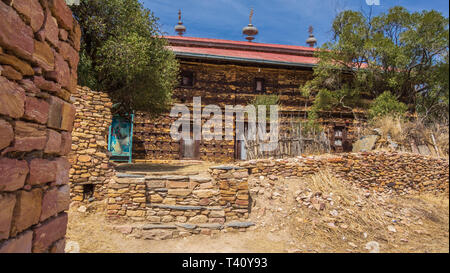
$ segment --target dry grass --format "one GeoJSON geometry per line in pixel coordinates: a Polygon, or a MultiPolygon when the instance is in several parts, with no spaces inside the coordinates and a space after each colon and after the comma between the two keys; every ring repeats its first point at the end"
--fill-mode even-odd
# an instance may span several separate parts
{"type": "Polygon", "coordinates": [[[327,204],[324,210],[320,211],[304,207],[291,219],[290,224],[291,231],[296,240],[320,252],[367,252],[366,245],[369,241],[375,241],[379,243],[381,252],[449,252],[449,202],[448,195],[435,196],[430,194],[414,196],[383,196],[375,194],[368,194],[344,181],[337,179],[329,172],[323,172],[310,177],[306,182],[307,187],[313,192],[321,192],[327,195],[332,194],[333,205],[327,204]],[[389,231],[388,226],[394,227],[396,232],[389,231]],[[332,216],[331,211],[338,211],[337,216],[332,216]]]}

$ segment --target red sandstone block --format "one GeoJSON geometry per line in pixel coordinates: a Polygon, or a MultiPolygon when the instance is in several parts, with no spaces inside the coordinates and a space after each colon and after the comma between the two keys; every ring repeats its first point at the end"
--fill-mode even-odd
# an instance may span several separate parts
{"type": "Polygon", "coordinates": [[[56,177],[55,182],[56,180],[56,185],[64,185],[69,183],[69,171],[71,166],[70,163],[66,157],[62,157],[58,158],[54,161],[56,165],[56,177]]]}
{"type": "Polygon", "coordinates": [[[73,127],[73,123],[75,116],[75,107],[69,103],[65,102],[59,98],[52,96],[49,101],[50,104],[49,117],[47,124],[47,126],[52,128],[65,130],[70,132],[73,127]]]}
{"type": "Polygon", "coordinates": [[[14,134],[13,129],[10,123],[2,119],[0,119],[0,150],[10,145],[11,142],[14,138],[14,134]]]}
{"type": "Polygon", "coordinates": [[[65,211],[69,209],[70,201],[70,187],[69,185],[65,185],[58,188],[57,203],[57,212],[60,212],[65,211]]]}
{"type": "Polygon", "coordinates": [[[21,121],[16,121],[15,126],[15,138],[14,147],[10,150],[17,151],[25,151],[40,150],[44,149],[47,138],[46,133],[43,126],[33,123],[21,121]]]}
{"type": "Polygon", "coordinates": [[[30,174],[28,178],[27,183],[32,185],[41,184],[49,182],[55,181],[56,179],[57,164],[53,161],[42,159],[36,158],[31,160],[30,165],[30,174]]]}
{"type": "Polygon", "coordinates": [[[49,0],[49,6],[52,12],[53,16],[55,16],[57,20],[59,25],[65,29],[70,31],[73,27],[73,21],[74,21],[72,13],[70,9],[66,4],[67,3],[63,0],[49,0]]]}
{"type": "Polygon", "coordinates": [[[0,194],[0,240],[8,238],[10,233],[11,225],[13,214],[13,212],[16,200],[16,196],[13,194],[0,194]]]}
{"type": "Polygon", "coordinates": [[[67,132],[62,132],[61,135],[61,142],[60,155],[67,155],[69,152],[70,154],[72,141],[71,133],[67,132]]]}
{"type": "Polygon", "coordinates": [[[56,217],[48,220],[44,223],[33,229],[34,231],[33,243],[32,252],[37,253],[41,253],[47,251],[50,246],[55,242],[60,239],[64,238],[66,232],[68,217],[66,213],[62,213],[56,217]]]}
{"type": "Polygon", "coordinates": [[[59,46],[59,31],[58,24],[56,18],[53,17],[50,12],[47,12],[46,21],[44,29],[44,33],[45,37],[54,47],[58,48],[59,46]]]}
{"type": "Polygon", "coordinates": [[[18,81],[22,80],[23,78],[22,74],[13,67],[8,65],[0,65],[0,74],[9,79],[9,80],[18,81]]]}
{"type": "Polygon", "coordinates": [[[59,39],[63,41],[66,41],[68,38],[68,32],[66,30],[62,29],[60,29],[59,32],[59,39]]]}
{"type": "Polygon", "coordinates": [[[33,81],[36,87],[45,91],[47,91],[53,93],[57,93],[61,91],[61,86],[58,84],[52,81],[48,81],[43,78],[44,77],[38,76],[34,76],[33,81]]]}
{"type": "Polygon", "coordinates": [[[11,231],[11,236],[14,236],[20,232],[38,223],[41,211],[42,193],[42,189],[34,189],[30,191],[22,190],[17,193],[17,198],[16,205],[14,211],[12,224],[11,231]]]}
{"type": "Polygon", "coordinates": [[[24,117],[31,120],[44,124],[47,122],[49,109],[49,105],[46,101],[38,99],[34,97],[31,97],[27,96],[25,102],[25,112],[24,117]]]}
{"type": "Polygon", "coordinates": [[[80,41],[81,35],[81,29],[79,24],[75,19],[74,21],[74,25],[73,32],[70,33],[70,39],[72,40],[75,50],[79,51],[80,50],[81,40],[80,41]]]}
{"type": "Polygon", "coordinates": [[[4,77],[0,76],[0,114],[6,115],[14,118],[18,118],[22,117],[24,113],[25,93],[23,89],[20,86],[4,77]]]}
{"type": "Polygon", "coordinates": [[[53,71],[55,68],[55,60],[54,55],[52,49],[48,43],[35,40],[34,41],[34,45],[33,62],[37,63],[38,65],[44,69],[44,71],[53,71]]]}
{"type": "Polygon", "coordinates": [[[71,78],[69,65],[68,64],[61,55],[62,54],[54,53],[55,59],[55,69],[57,82],[63,87],[66,88],[70,88],[70,83],[71,85],[70,78],[71,78]]]}
{"type": "Polygon", "coordinates": [[[40,29],[44,21],[44,13],[42,8],[38,0],[16,0],[12,1],[12,3],[13,8],[19,13],[23,15],[26,20],[27,23],[29,23],[33,30],[35,32],[40,29]]]}
{"type": "Polygon", "coordinates": [[[65,251],[65,247],[66,241],[65,243],[65,238],[63,238],[54,243],[50,249],[50,253],[64,253],[65,251]]]}
{"type": "MultiPolygon", "coordinates": [[[[26,92],[35,93],[39,93],[41,90],[38,88],[36,86],[32,80],[26,79],[24,79],[20,81],[21,88],[22,87],[26,92]]],[[[34,71],[33,72],[34,74],[34,71]]]]}
{"type": "Polygon", "coordinates": [[[49,190],[45,192],[44,192],[42,200],[42,207],[41,211],[40,220],[41,222],[50,217],[56,214],[57,212],[58,189],[57,188],[53,188],[49,190]]]}
{"type": "Polygon", "coordinates": [[[4,158],[0,158],[0,191],[14,191],[23,187],[25,182],[25,180],[29,171],[28,165],[26,161],[14,159],[4,158]]]}
{"type": "Polygon", "coordinates": [[[47,129],[47,142],[44,151],[46,153],[58,153],[60,152],[61,144],[61,134],[53,130],[49,129],[48,131],[47,129]]]}
{"type": "Polygon", "coordinates": [[[0,46],[10,50],[15,53],[19,56],[25,59],[30,60],[34,50],[33,32],[31,28],[25,24],[15,10],[4,3],[0,0],[0,16],[1,20],[0,27],[0,46]]]}
{"type": "Polygon", "coordinates": [[[31,251],[33,232],[31,231],[27,231],[15,238],[10,239],[6,241],[2,244],[0,246],[0,253],[31,253],[31,251]]]}
{"type": "Polygon", "coordinates": [[[64,60],[68,61],[71,69],[76,69],[78,65],[79,59],[79,55],[77,51],[68,43],[64,42],[61,42],[60,45],[60,53],[64,60]]]}

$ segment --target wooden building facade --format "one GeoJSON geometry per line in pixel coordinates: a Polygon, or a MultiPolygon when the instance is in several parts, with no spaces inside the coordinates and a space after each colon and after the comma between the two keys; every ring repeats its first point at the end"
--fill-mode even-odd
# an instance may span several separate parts
{"type": "MultiPolygon", "coordinates": [[[[279,119],[282,124],[286,124],[294,119],[306,119],[308,110],[312,101],[302,96],[298,88],[312,78],[313,68],[317,60],[314,56],[315,48],[298,46],[266,44],[259,43],[173,36],[166,37],[180,64],[180,77],[179,86],[173,91],[173,102],[192,107],[193,97],[201,97],[202,107],[212,104],[220,106],[223,112],[225,105],[248,105],[257,95],[268,94],[278,95],[280,104],[279,119]]],[[[209,141],[174,141],[170,135],[170,126],[177,118],[170,117],[169,113],[165,113],[156,118],[152,118],[145,114],[139,112],[135,114],[133,136],[133,159],[162,160],[197,159],[209,161],[228,162],[245,158],[244,145],[233,136],[233,140],[209,141]]],[[[354,137],[354,131],[357,125],[351,113],[340,111],[326,113],[319,121],[326,129],[333,151],[340,152],[349,150],[354,137]]],[[[227,123],[225,126],[234,126],[227,123]]]]}

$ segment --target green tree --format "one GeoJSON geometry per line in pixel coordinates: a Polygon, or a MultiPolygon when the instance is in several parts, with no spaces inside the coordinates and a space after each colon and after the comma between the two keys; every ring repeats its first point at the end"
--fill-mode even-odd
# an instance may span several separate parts
{"type": "Polygon", "coordinates": [[[448,110],[448,75],[444,75],[446,68],[448,73],[449,32],[448,27],[449,20],[435,10],[410,13],[404,7],[393,7],[387,13],[383,13],[377,16],[365,16],[362,12],[352,11],[345,11],[339,14],[335,19],[332,26],[333,40],[323,45],[321,49],[317,51],[318,64],[314,71],[314,78],[300,88],[304,95],[315,97],[311,112],[312,117],[316,116],[322,110],[339,107],[350,110],[355,107],[368,107],[365,99],[373,99],[388,91],[397,99],[407,104],[413,110],[416,105],[417,111],[434,110],[436,104],[446,104],[448,110]]]}
{"type": "Polygon", "coordinates": [[[150,10],[146,9],[136,0],[81,0],[79,5],[71,6],[74,15],[79,21],[82,32],[79,71],[79,84],[95,89],[109,92],[113,100],[118,107],[115,111],[128,112],[135,110],[145,111],[151,113],[158,113],[166,109],[170,102],[171,94],[176,82],[178,71],[178,64],[173,53],[168,49],[166,40],[161,39],[162,34],[158,23],[158,19],[150,10]]]}
{"type": "Polygon", "coordinates": [[[389,92],[390,91],[386,91],[375,99],[369,110],[369,117],[370,119],[383,117],[388,115],[393,116],[402,116],[407,110],[407,106],[403,103],[397,100],[398,99],[389,92]]]}

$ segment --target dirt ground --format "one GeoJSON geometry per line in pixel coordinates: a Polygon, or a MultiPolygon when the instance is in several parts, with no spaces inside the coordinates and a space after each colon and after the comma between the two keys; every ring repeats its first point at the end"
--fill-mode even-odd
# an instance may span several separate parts
{"type": "Polygon", "coordinates": [[[255,197],[250,220],[255,222],[256,226],[244,232],[219,233],[211,236],[203,235],[160,241],[137,239],[113,229],[113,224],[106,221],[103,215],[104,203],[93,203],[87,206],[87,212],[79,212],[75,203],[69,211],[69,223],[66,242],[73,241],[79,243],[79,252],[152,253],[238,253],[279,253],[366,252],[449,252],[449,203],[448,194],[429,194],[409,196],[370,194],[341,181],[337,181],[328,174],[322,174],[308,179],[293,179],[277,181],[275,186],[260,180],[252,191],[255,197]],[[311,205],[307,206],[300,198],[308,192],[319,192],[333,201],[326,203],[325,208],[318,210],[311,205]]]}

